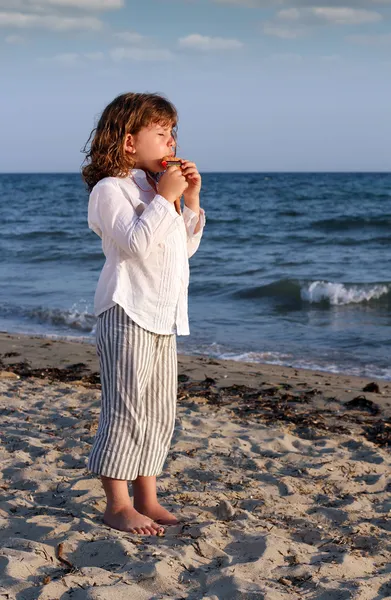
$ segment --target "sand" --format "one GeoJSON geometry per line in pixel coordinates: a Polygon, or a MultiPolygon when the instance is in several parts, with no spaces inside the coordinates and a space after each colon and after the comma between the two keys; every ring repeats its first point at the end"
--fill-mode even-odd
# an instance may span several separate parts
{"type": "Polygon", "coordinates": [[[112,530],[103,524],[104,496],[99,479],[86,472],[86,460],[97,425],[100,395],[94,346],[85,344],[0,333],[0,427],[0,599],[41,600],[241,599],[292,600],[301,598],[323,600],[378,600],[391,597],[391,451],[391,382],[381,381],[364,391],[370,380],[273,366],[212,360],[207,357],[180,356],[177,421],[172,446],[164,471],[158,480],[160,501],[184,522],[166,529],[165,537],[146,537],[112,530]]]}

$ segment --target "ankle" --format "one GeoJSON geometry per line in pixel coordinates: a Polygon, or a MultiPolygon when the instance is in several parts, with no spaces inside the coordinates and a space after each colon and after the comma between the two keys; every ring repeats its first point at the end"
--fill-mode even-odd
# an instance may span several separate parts
{"type": "Polygon", "coordinates": [[[139,499],[134,499],[134,506],[138,506],[138,510],[141,506],[144,509],[148,508],[155,507],[160,504],[159,503],[157,499],[157,498],[148,499],[143,498],[139,499]]]}
{"type": "Polygon", "coordinates": [[[113,514],[123,512],[121,511],[128,510],[134,510],[129,498],[129,502],[120,502],[122,503],[114,502],[107,502],[106,508],[106,512],[109,512],[113,514]]]}

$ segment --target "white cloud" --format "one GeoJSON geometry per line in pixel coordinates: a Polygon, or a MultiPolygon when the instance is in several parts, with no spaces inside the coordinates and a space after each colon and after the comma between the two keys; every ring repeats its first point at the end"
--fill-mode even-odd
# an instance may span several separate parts
{"type": "Polygon", "coordinates": [[[10,36],[6,36],[4,41],[9,44],[21,44],[25,42],[25,40],[22,36],[18,35],[8,35],[10,36]]]}
{"type": "MultiPolygon", "coordinates": [[[[353,8],[363,7],[365,10],[369,7],[382,7],[391,5],[391,0],[294,0],[293,4],[299,7],[318,6],[323,7],[326,5],[334,5],[338,7],[347,7],[351,6],[353,8]]],[[[292,0],[212,0],[215,2],[221,4],[226,4],[237,5],[245,7],[272,8],[276,8],[284,6],[292,6],[292,0]]]]}
{"type": "Polygon", "coordinates": [[[299,54],[295,53],[277,53],[270,55],[270,59],[274,61],[282,62],[287,63],[296,63],[294,64],[301,63],[303,60],[303,56],[299,54]]]}
{"type": "Polygon", "coordinates": [[[285,26],[277,24],[270,22],[264,24],[262,29],[265,34],[283,39],[295,39],[302,36],[306,33],[306,29],[302,27],[295,27],[285,26]]]}
{"type": "Polygon", "coordinates": [[[26,3],[29,5],[50,6],[75,8],[85,10],[91,10],[95,11],[109,10],[122,8],[124,5],[124,0],[37,0],[30,0],[26,3]]]}
{"type": "Polygon", "coordinates": [[[0,8],[21,11],[31,11],[42,12],[47,11],[48,8],[74,8],[87,11],[100,11],[118,9],[122,8],[124,5],[124,0],[0,0],[0,8]]]}
{"type": "Polygon", "coordinates": [[[310,7],[306,8],[293,8],[281,10],[277,13],[277,18],[286,21],[308,23],[308,24],[327,23],[338,25],[360,25],[366,23],[373,23],[382,20],[383,16],[378,12],[369,10],[344,7],[310,7]]]}
{"type": "Polygon", "coordinates": [[[351,35],[346,37],[347,40],[357,44],[371,46],[387,46],[391,45],[391,33],[386,33],[382,34],[371,34],[351,35]]]}
{"type": "Polygon", "coordinates": [[[239,40],[219,37],[210,37],[197,34],[192,34],[190,35],[179,39],[178,42],[181,47],[204,51],[226,50],[239,49],[244,45],[239,40]]]}
{"type": "Polygon", "coordinates": [[[65,66],[77,66],[79,62],[80,58],[79,54],[77,53],[63,53],[53,56],[51,60],[48,60],[54,62],[59,63],[65,66]]]}
{"type": "Polygon", "coordinates": [[[223,4],[237,5],[241,6],[250,7],[258,7],[264,5],[270,5],[270,2],[265,2],[262,0],[214,0],[216,3],[223,4]]]}
{"type": "Polygon", "coordinates": [[[83,55],[86,59],[93,61],[103,60],[104,58],[104,53],[100,51],[95,51],[97,52],[88,52],[83,55]]]}
{"type": "Polygon", "coordinates": [[[89,61],[103,60],[105,56],[103,52],[78,53],[74,52],[67,53],[60,53],[53,56],[49,58],[42,58],[40,62],[47,63],[56,63],[62,66],[67,67],[82,67],[86,65],[89,61]]]}
{"type": "Polygon", "coordinates": [[[120,62],[126,60],[139,62],[143,61],[154,62],[162,62],[174,59],[175,55],[169,50],[156,48],[142,48],[120,47],[112,49],[109,54],[111,58],[114,62],[120,62]]]}
{"type": "Polygon", "coordinates": [[[133,32],[126,31],[122,32],[117,32],[113,35],[120,40],[125,43],[134,44],[136,45],[141,43],[145,41],[146,37],[136,32],[133,32]]]}
{"type": "Polygon", "coordinates": [[[324,7],[311,6],[309,7],[294,7],[282,9],[277,12],[274,20],[265,23],[261,26],[264,34],[269,35],[283,39],[295,39],[312,32],[314,27],[323,25],[336,26],[358,26],[364,24],[369,24],[378,22],[384,19],[382,14],[376,11],[345,7],[324,7]]]}
{"type": "Polygon", "coordinates": [[[39,15],[25,14],[17,12],[0,12],[0,27],[24,29],[31,28],[37,28],[58,31],[81,30],[98,30],[102,29],[103,25],[102,21],[94,17],[69,17],[53,15],[39,15]]]}

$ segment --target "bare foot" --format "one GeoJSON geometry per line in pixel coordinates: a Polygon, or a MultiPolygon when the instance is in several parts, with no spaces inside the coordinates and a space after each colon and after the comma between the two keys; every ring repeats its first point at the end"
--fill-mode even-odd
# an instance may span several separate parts
{"type": "Polygon", "coordinates": [[[165,525],[175,525],[179,523],[178,519],[171,513],[163,507],[157,502],[156,503],[147,505],[135,504],[135,506],[139,512],[154,520],[157,523],[165,525]]]}
{"type": "Polygon", "coordinates": [[[118,510],[109,510],[107,507],[103,517],[103,522],[110,527],[121,531],[149,535],[158,535],[164,533],[164,528],[160,526],[150,518],[134,509],[130,504],[118,510]]]}

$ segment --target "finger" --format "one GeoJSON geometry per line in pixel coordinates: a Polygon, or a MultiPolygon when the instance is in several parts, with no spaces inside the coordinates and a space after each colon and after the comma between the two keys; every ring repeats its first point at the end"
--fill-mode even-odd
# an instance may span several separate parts
{"type": "Polygon", "coordinates": [[[191,171],[199,172],[196,166],[194,165],[187,165],[182,167],[182,172],[191,171]]]}
{"type": "Polygon", "coordinates": [[[201,176],[196,168],[189,168],[182,171],[182,172],[184,176],[193,175],[201,176]]]}

